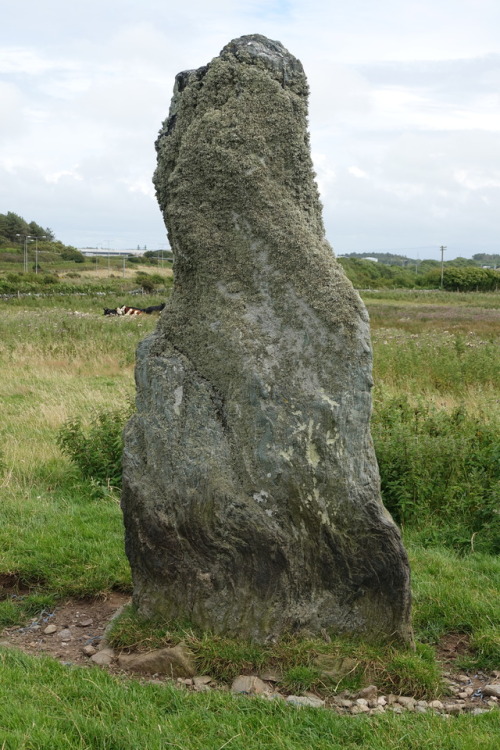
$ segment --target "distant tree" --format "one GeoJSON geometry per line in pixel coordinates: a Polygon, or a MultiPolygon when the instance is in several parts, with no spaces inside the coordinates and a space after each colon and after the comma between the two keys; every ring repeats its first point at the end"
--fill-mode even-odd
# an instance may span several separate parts
{"type": "Polygon", "coordinates": [[[339,257],[338,259],[344,270],[347,276],[356,288],[361,289],[390,288],[411,288],[415,286],[416,280],[415,269],[411,267],[403,268],[398,265],[391,266],[381,263],[375,263],[363,259],[339,257]]]}
{"type": "Polygon", "coordinates": [[[449,266],[462,267],[468,266],[468,267],[477,265],[473,259],[468,259],[460,256],[456,258],[445,262],[445,266],[449,266]]]}
{"type": "Polygon", "coordinates": [[[37,224],[37,223],[33,221],[28,224],[28,232],[31,236],[39,239],[48,237],[45,229],[37,224]]]}
{"type": "Polygon", "coordinates": [[[481,265],[488,266],[495,268],[500,267],[500,254],[477,253],[472,256],[474,261],[475,261],[481,265]]]}
{"type": "Polygon", "coordinates": [[[26,221],[20,216],[10,211],[6,213],[5,219],[6,235],[8,239],[15,242],[19,240],[18,234],[23,235],[29,234],[29,227],[26,221]]]}
{"type": "Polygon", "coordinates": [[[20,242],[20,236],[31,235],[36,238],[40,239],[45,236],[50,242],[55,240],[54,234],[50,228],[45,229],[34,221],[26,222],[24,218],[13,212],[8,211],[7,214],[0,214],[0,236],[11,242],[20,242]]]}
{"type": "Polygon", "coordinates": [[[388,252],[364,252],[360,253],[353,252],[344,254],[343,257],[357,259],[361,260],[368,257],[375,258],[381,263],[388,265],[403,266],[415,264],[415,260],[401,255],[388,252]]]}
{"type": "MultiPolygon", "coordinates": [[[[500,287],[500,272],[489,269],[485,269],[475,266],[445,266],[443,274],[443,288],[448,291],[468,292],[477,291],[494,291],[500,287]]],[[[421,285],[425,287],[439,288],[441,285],[441,272],[439,268],[435,268],[428,272],[425,276],[421,278],[421,285]]]]}
{"type": "Polygon", "coordinates": [[[81,263],[85,262],[85,257],[77,248],[70,246],[64,246],[60,254],[62,259],[65,260],[73,261],[77,263],[81,263]]]}

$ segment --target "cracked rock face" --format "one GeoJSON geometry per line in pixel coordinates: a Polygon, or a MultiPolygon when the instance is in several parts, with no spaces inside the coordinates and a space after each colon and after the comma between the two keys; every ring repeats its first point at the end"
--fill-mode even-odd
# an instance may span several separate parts
{"type": "Polygon", "coordinates": [[[369,430],[372,379],[369,325],[364,305],[339,267],[325,238],[306,125],[307,83],[301,64],[279,43],[253,34],[230,42],[206,67],[178,74],[170,111],[157,140],[158,164],[154,182],[174,253],[175,288],[155,332],[138,346],[136,371],[137,411],[125,430],[123,509],[126,529],[126,549],[133,571],[134,601],[143,615],[185,620],[213,631],[262,641],[287,632],[328,630],[411,640],[408,561],[397,528],[380,501],[378,470],[369,430]]]}

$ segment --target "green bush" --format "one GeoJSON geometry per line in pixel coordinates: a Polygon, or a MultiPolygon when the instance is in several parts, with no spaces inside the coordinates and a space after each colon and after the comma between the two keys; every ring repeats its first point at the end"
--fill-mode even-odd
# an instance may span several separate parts
{"type": "Polygon", "coordinates": [[[126,408],[101,411],[94,414],[88,425],[84,425],[80,417],[66,421],[59,431],[57,441],[60,448],[78,468],[86,479],[90,479],[100,484],[120,488],[122,477],[122,463],[123,441],[122,434],[125,423],[132,413],[132,409],[130,405],[126,408]]]}
{"type": "Polygon", "coordinates": [[[85,256],[76,248],[72,246],[66,246],[61,250],[60,257],[65,260],[73,261],[77,263],[85,263],[85,256]]]}
{"type": "Polygon", "coordinates": [[[162,275],[157,273],[149,274],[143,271],[138,271],[136,274],[136,280],[141,286],[144,292],[149,293],[154,292],[157,286],[165,286],[167,280],[162,275]]]}
{"type": "MultiPolygon", "coordinates": [[[[450,291],[468,292],[475,291],[496,291],[500,286],[500,273],[492,269],[487,269],[471,266],[446,266],[443,270],[443,276],[442,285],[445,290],[450,291]]],[[[441,286],[441,269],[435,268],[419,278],[419,284],[428,288],[432,287],[437,288],[441,286]]]]}
{"type": "Polygon", "coordinates": [[[400,266],[388,265],[367,260],[352,258],[341,257],[337,259],[343,268],[346,275],[355,287],[363,289],[392,288],[413,288],[418,278],[413,268],[403,268],[400,266]]]}
{"type": "Polygon", "coordinates": [[[372,423],[372,432],[380,469],[382,492],[385,504],[398,522],[419,531],[423,541],[441,543],[459,550],[472,549],[493,553],[500,552],[500,428],[468,413],[462,407],[450,412],[439,410],[422,402],[412,405],[404,395],[377,406],[372,423]]]}

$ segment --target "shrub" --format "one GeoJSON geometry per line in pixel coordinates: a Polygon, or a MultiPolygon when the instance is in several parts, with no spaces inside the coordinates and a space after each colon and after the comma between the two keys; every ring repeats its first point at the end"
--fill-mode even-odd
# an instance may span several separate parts
{"type": "Polygon", "coordinates": [[[141,286],[144,292],[149,293],[153,293],[158,285],[164,285],[165,281],[164,277],[159,274],[148,274],[142,271],[138,271],[136,275],[136,280],[141,286]]]}
{"type": "Polygon", "coordinates": [[[338,260],[348,278],[356,288],[370,289],[381,288],[411,288],[415,286],[417,278],[413,268],[403,268],[400,266],[393,266],[362,259],[341,257],[338,260]]]}
{"type": "MultiPolygon", "coordinates": [[[[487,269],[471,266],[446,266],[443,272],[443,288],[449,291],[469,292],[472,291],[494,291],[500,287],[500,273],[492,269],[487,269]]],[[[422,286],[429,287],[437,287],[441,286],[441,269],[435,268],[420,278],[419,282],[422,286]]]]}
{"type": "Polygon", "coordinates": [[[127,408],[99,411],[94,414],[88,425],[84,425],[80,417],[66,421],[59,431],[57,439],[58,444],[61,449],[79,469],[85,478],[117,488],[121,487],[123,442],[122,434],[125,423],[132,413],[132,408],[130,404],[127,408]]]}
{"type": "Polygon", "coordinates": [[[46,273],[44,273],[41,277],[40,282],[44,285],[46,285],[57,284],[59,280],[57,276],[58,275],[53,275],[46,273]]]}
{"type": "Polygon", "coordinates": [[[380,470],[382,491],[385,504],[398,522],[418,529],[423,541],[443,543],[459,550],[470,548],[493,553],[500,552],[500,429],[477,417],[470,416],[462,406],[451,412],[437,409],[422,402],[412,405],[404,395],[379,405],[373,417],[372,430],[380,470]]]}
{"type": "Polygon", "coordinates": [[[79,250],[74,247],[70,246],[65,246],[61,251],[60,255],[63,260],[73,261],[77,263],[85,263],[85,257],[79,250]]]}

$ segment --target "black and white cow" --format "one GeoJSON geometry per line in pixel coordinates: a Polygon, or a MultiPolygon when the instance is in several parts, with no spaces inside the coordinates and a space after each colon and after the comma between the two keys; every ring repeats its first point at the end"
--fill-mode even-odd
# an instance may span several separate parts
{"type": "Polygon", "coordinates": [[[165,303],[161,303],[160,305],[150,306],[146,308],[139,308],[128,306],[124,306],[112,309],[108,308],[104,308],[104,315],[133,316],[144,314],[151,314],[154,312],[160,312],[165,308],[165,303]]]}

